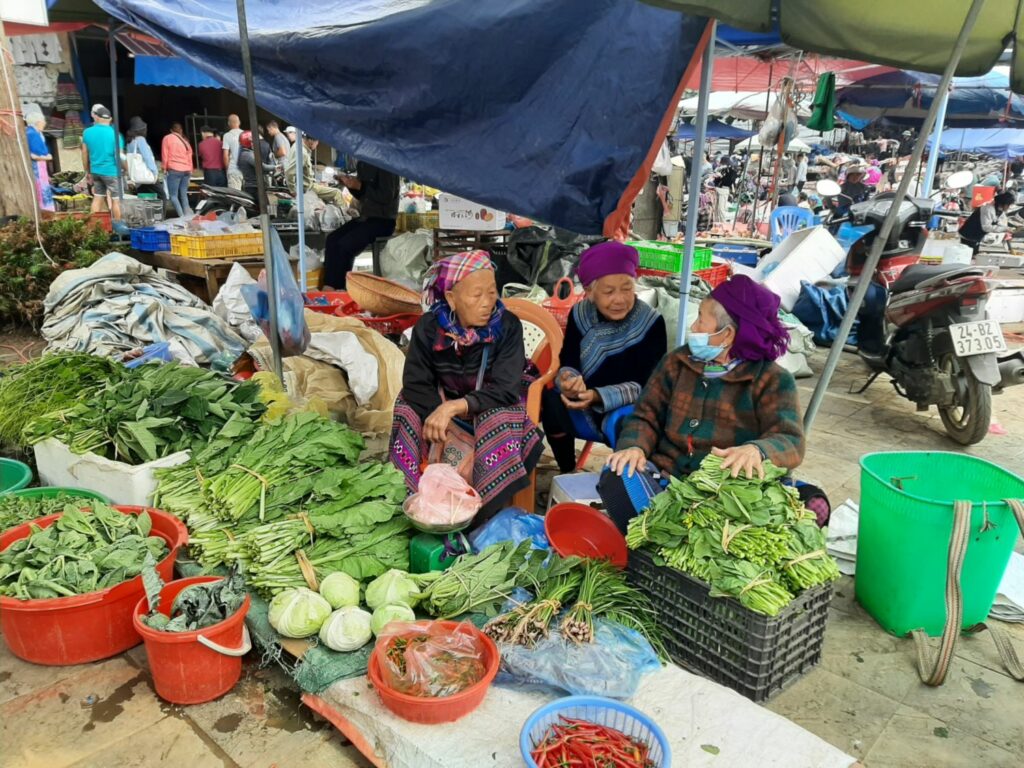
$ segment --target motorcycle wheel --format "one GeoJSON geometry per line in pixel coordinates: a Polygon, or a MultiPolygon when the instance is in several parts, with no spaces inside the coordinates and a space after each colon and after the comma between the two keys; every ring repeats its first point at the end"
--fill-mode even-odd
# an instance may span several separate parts
{"type": "Polygon", "coordinates": [[[991,420],[992,398],[991,386],[978,381],[968,366],[952,353],[947,353],[939,361],[939,370],[952,375],[956,390],[953,406],[939,406],[940,417],[949,436],[962,445],[972,445],[981,441],[987,435],[991,420]]]}

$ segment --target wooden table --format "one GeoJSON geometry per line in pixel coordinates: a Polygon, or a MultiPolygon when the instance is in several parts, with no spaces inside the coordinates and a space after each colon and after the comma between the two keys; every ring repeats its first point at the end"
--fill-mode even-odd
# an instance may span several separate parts
{"type": "Polygon", "coordinates": [[[264,265],[263,256],[253,255],[212,259],[197,259],[178,256],[166,251],[148,252],[133,251],[131,255],[139,261],[155,268],[164,269],[175,273],[182,285],[208,303],[212,303],[222,284],[226,279],[234,263],[239,263],[255,278],[264,265]]]}

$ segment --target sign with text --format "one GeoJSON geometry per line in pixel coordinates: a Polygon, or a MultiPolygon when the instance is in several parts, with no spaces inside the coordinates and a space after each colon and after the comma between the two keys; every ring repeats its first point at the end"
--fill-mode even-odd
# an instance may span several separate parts
{"type": "Polygon", "coordinates": [[[507,214],[450,194],[441,194],[439,200],[439,228],[444,229],[453,229],[483,231],[492,231],[504,229],[506,222],[507,214]]]}

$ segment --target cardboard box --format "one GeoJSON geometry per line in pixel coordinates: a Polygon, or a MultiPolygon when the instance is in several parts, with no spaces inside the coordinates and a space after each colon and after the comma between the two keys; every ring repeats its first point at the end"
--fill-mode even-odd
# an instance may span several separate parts
{"type": "Polygon", "coordinates": [[[444,229],[483,231],[494,231],[504,229],[506,225],[507,217],[506,213],[475,203],[453,195],[441,194],[439,200],[439,228],[444,229]]]}

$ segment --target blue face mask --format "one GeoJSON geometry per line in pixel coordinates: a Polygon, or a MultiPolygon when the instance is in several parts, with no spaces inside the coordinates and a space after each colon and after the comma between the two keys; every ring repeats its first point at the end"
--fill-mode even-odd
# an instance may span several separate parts
{"type": "Polygon", "coordinates": [[[731,326],[726,326],[712,334],[691,331],[687,337],[687,342],[691,356],[700,361],[705,362],[709,362],[714,360],[720,356],[725,350],[725,345],[711,345],[709,342],[711,337],[721,333],[731,326]]]}

